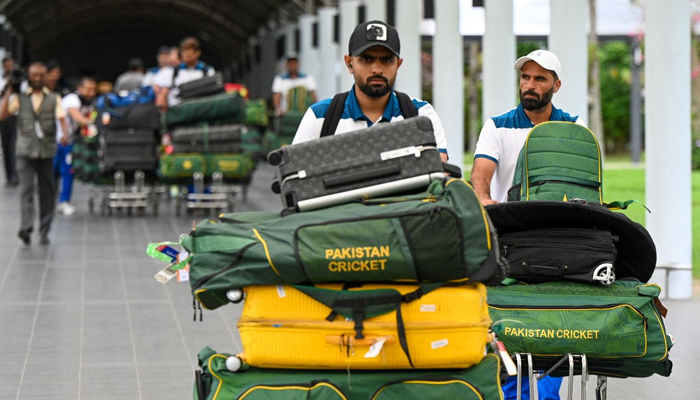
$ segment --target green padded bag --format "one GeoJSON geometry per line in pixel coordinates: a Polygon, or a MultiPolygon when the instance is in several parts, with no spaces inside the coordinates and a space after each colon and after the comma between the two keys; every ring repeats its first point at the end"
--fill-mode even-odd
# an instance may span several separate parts
{"type": "Polygon", "coordinates": [[[204,155],[206,168],[206,175],[209,176],[216,172],[221,172],[224,178],[247,178],[252,172],[254,170],[255,164],[253,160],[250,156],[242,154],[217,154],[213,153],[204,155]]]}
{"type": "Polygon", "coordinates": [[[205,97],[197,98],[185,101],[169,108],[164,115],[164,124],[169,129],[178,126],[185,125],[189,125],[201,122],[207,122],[225,120],[229,122],[240,123],[245,119],[246,113],[246,107],[245,100],[237,94],[230,94],[224,93],[205,97]]]}
{"type": "Polygon", "coordinates": [[[225,353],[218,353],[207,347],[198,354],[200,370],[196,372],[193,399],[199,400],[397,400],[455,399],[466,400],[502,400],[500,359],[495,354],[488,354],[481,363],[468,369],[416,370],[366,371],[354,371],[350,374],[344,370],[312,371],[298,370],[260,369],[243,364],[237,372],[229,371],[226,367],[226,359],[232,355],[225,353]]]}
{"type": "MultiPolygon", "coordinates": [[[[522,284],[488,288],[489,313],[494,322],[494,331],[510,353],[531,353],[535,358],[535,364],[547,369],[568,353],[587,356],[590,374],[620,377],[644,377],[656,374],[669,376],[672,364],[668,358],[672,340],[666,331],[662,316],[665,312],[658,299],[661,290],[657,285],[645,284],[635,280],[619,280],[609,286],[601,286],[561,281],[528,285],[522,284]]],[[[553,375],[567,375],[568,363],[564,363],[553,375]]]]}
{"type": "Polygon", "coordinates": [[[245,117],[244,124],[249,125],[260,126],[264,127],[268,125],[269,122],[267,104],[264,99],[258,99],[256,100],[250,100],[246,102],[245,117]]]}
{"type": "Polygon", "coordinates": [[[284,140],[289,140],[290,143],[296,134],[298,128],[305,113],[297,111],[290,111],[278,117],[277,120],[278,128],[276,133],[284,140]]]}
{"type": "Polygon", "coordinates": [[[205,173],[207,164],[204,155],[197,153],[178,153],[174,154],[162,154],[159,158],[159,175],[164,178],[191,178],[195,172],[200,172],[205,173]]]}
{"type": "Polygon", "coordinates": [[[506,273],[499,257],[497,240],[490,221],[473,190],[465,181],[454,179],[447,181],[435,181],[424,194],[375,199],[250,223],[246,222],[245,213],[226,214],[221,221],[204,220],[181,243],[192,256],[190,263],[190,281],[193,293],[205,308],[213,309],[228,303],[226,291],[251,285],[280,284],[299,284],[333,282],[470,282],[500,282],[506,273]]]}
{"type": "Polygon", "coordinates": [[[551,121],[539,124],[532,128],[519,154],[512,185],[508,192],[508,201],[527,201],[536,200],[565,201],[576,198],[602,204],[602,170],[600,150],[596,137],[589,129],[581,125],[569,122],[551,121]]]}

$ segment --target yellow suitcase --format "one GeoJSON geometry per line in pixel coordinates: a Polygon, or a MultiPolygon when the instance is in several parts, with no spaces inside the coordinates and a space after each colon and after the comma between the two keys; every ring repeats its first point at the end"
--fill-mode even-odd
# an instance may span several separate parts
{"type": "MultiPolygon", "coordinates": [[[[364,320],[364,339],[355,339],[354,323],[338,316],[331,322],[326,319],[332,310],[290,286],[253,286],[245,289],[246,295],[242,314],[238,326],[244,351],[243,356],[251,366],[265,368],[332,369],[391,369],[412,368],[399,342],[395,311],[364,320]],[[373,357],[366,357],[372,345],[377,354],[373,357]],[[383,339],[384,343],[378,351],[376,343],[383,339]]],[[[418,300],[403,304],[401,309],[409,353],[415,368],[467,368],[479,363],[484,358],[490,324],[486,300],[486,290],[482,283],[455,287],[442,287],[426,294],[418,300]]],[[[368,284],[351,290],[394,288],[404,294],[415,291],[419,287],[411,285],[386,285],[368,284]]],[[[325,284],[316,286],[341,290],[342,285],[325,284]]]]}

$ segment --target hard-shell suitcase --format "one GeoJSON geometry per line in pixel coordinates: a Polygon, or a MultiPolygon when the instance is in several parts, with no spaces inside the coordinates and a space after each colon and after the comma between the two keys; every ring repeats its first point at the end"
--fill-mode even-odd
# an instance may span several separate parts
{"type": "Polygon", "coordinates": [[[172,130],[171,135],[173,144],[177,152],[202,152],[225,153],[240,153],[242,135],[246,132],[247,128],[241,124],[221,125],[210,125],[206,122],[198,126],[176,128],[172,130]]]}
{"type": "MultiPolygon", "coordinates": [[[[227,360],[235,361],[232,355],[225,353],[217,353],[208,347],[199,352],[199,365],[202,371],[197,371],[194,389],[194,400],[309,400],[416,400],[439,399],[480,400],[502,400],[501,385],[501,361],[495,354],[486,355],[482,362],[468,369],[429,370],[361,371],[318,371],[261,369],[242,364],[235,372],[227,369],[227,360]]],[[[238,362],[228,362],[231,367],[237,366],[238,362]]]]}
{"type": "Polygon", "coordinates": [[[225,91],[223,73],[218,72],[213,75],[178,85],[179,91],[178,96],[183,99],[193,98],[206,96],[223,92],[225,91]]]}
{"type": "Polygon", "coordinates": [[[608,231],[599,229],[561,228],[551,228],[549,229],[537,229],[507,233],[499,236],[499,244],[502,249],[502,253],[510,265],[509,277],[528,283],[534,283],[563,280],[609,285],[615,280],[614,269],[617,253],[615,242],[619,239],[608,231]]]}
{"type": "Polygon", "coordinates": [[[426,117],[416,117],[400,122],[380,124],[374,127],[285,147],[269,154],[268,161],[277,168],[277,182],[273,186],[273,191],[280,193],[284,207],[298,211],[304,211],[327,207],[367,197],[376,197],[408,192],[426,188],[431,181],[444,178],[444,168],[436,144],[431,121],[426,117]]]}
{"type": "MultiPolygon", "coordinates": [[[[339,316],[329,317],[332,310],[291,286],[254,286],[245,288],[245,302],[238,326],[246,360],[252,366],[264,368],[343,369],[391,369],[412,368],[400,342],[404,333],[413,368],[467,368],[480,362],[484,356],[490,322],[486,302],[486,289],[482,283],[455,287],[443,287],[432,291],[415,300],[402,305],[400,314],[404,327],[403,333],[398,327],[396,311],[363,320],[363,339],[356,339],[355,323],[339,316]]],[[[417,291],[418,285],[385,285],[370,284],[348,289],[351,291],[393,288],[403,295],[417,291]]],[[[342,285],[318,285],[318,287],[341,289],[342,285]]]]}
{"type": "Polygon", "coordinates": [[[102,129],[99,134],[102,151],[102,169],[105,171],[122,170],[126,171],[145,170],[151,171],[155,170],[158,160],[156,152],[158,141],[155,131],[148,129],[133,129],[102,129]]]}
{"type": "Polygon", "coordinates": [[[232,123],[241,123],[245,117],[245,101],[240,95],[223,93],[209,96],[191,99],[188,100],[169,108],[164,115],[164,125],[169,129],[179,126],[186,125],[190,125],[202,122],[212,123],[214,121],[229,121],[232,123]]]}

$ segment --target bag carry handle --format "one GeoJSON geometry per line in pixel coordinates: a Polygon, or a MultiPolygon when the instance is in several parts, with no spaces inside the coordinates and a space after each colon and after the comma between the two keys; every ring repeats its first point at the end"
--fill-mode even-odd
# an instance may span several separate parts
{"type": "Polygon", "coordinates": [[[353,183],[371,180],[399,174],[402,172],[398,165],[391,165],[377,168],[373,170],[363,171],[358,172],[341,176],[324,178],[323,183],[326,188],[331,188],[339,186],[348,185],[353,183]]]}
{"type": "Polygon", "coordinates": [[[365,334],[364,339],[358,339],[354,338],[355,333],[348,332],[340,335],[329,335],[325,336],[325,343],[328,344],[343,346],[362,347],[368,347],[373,345],[381,338],[386,338],[384,345],[395,345],[397,341],[396,337],[384,335],[365,334]]]}

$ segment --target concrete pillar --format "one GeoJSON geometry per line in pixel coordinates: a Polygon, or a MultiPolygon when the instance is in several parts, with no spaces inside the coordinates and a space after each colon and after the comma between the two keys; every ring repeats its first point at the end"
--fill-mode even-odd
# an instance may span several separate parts
{"type": "Polygon", "coordinates": [[[395,86],[397,90],[404,92],[412,97],[421,98],[421,47],[420,26],[422,18],[422,6],[423,0],[401,0],[399,6],[397,3],[396,12],[396,28],[398,31],[401,43],[401,58],[403,58],[403,63],[399,70],[395,86]]]}
{"type": "Polygon", "coordinates": [[[360,0],[340,0],[339,3],[340,25],[339,46],[339,59],[341,60],[340,71],[340,90],[345,91],[349,90],[354,82],[353,76],[348,71],[342,62],[344,55],[348,54],[348,44],[352,33],[358,22],[358,8],[360,5],[360,0]]]}
{"type": "Polygon", "coordinates": [[[313,47],[313,24],[317,21],[317,17],[314,15],[304,14],[299,17],[300,41],[300,49],[299,54],[300,70],[304,73],[310,74],[316,81],[319,77],[318,62],[318,50],[313,47]]]}
{"type": "Polygon", "coordinates": [[[366,21],[379,20],[387,23],[387,0],[364,0],[364,4],[366,8],[366,21]]]}
{"type": "Polygon", "coordinates": [[[589,0],[550,0],[550,23],[551,29],[548,44],[549,50],[556,54],[562,64],[562,86],[552,101],[555,106],[573,115],[578,115],[588,124],[588,47],[587,24],[589,13],[589,0]],[[570,18],[573,14],[577,18],[570,18]]]}
{"type": "Polygon", "coordinates": [[[297,52],[295,45],[296,31],[298,28],[298,24],[294,23],[289,23],[285,29],[285,54],[283,54],[283,59],[286,60],[287,55],[297,52]]]}
{"type": "Polygon", "coordinates": [[[485,0],[485,32],[482,39],[483,59],[482,73],[483,87],[483,121],[493,116],[502,114],[516,105],[517,97],[517,87],[516,72],[513,67],[516,57],[516,38],[513,31],[513,5],[512,0],[485,0]]]}
{"type": "Polygon", "coordinates": [[[667,282],[657,282],[667,286],[666,295],[672,299],[689,299],[692,295],[691,171],[690,158],[691,153],[690,96],[690,31],[691,9],[688,0],[645,0],[646,33],[645,38],[645,87],[646,159],[646,204],[653,212],[647,215],[647,228],[655,241],[657,252],[657,277],[663,279],[663,274],[667,271],[667,282]]]}
{"type": "Polygon", "coordinates": [[[433,103],[442,121],[446,135],[448,155],[451,163],[462,168],[464,155],[464,95],[463,56],[463,40],[459,29],[460,21],[460,0],[436,0],[435,5],[436,33],[433,39],[433,71],[436,71],[433,80],[433,103]],[[446,63],[442,60],[452,60],[446,63]]]}
{"type": "Polygon", "coordinates": [[[331,97],[338,92],[337,83],[336,66],[338,57],[337,44],[333,42],[334,34],[334,18],[337,13],[336,8],[330,7],[323,7],[318,9],[319,35],[319,56],[318,61],[320,65],[319,74],[317,78],[318,88],[318,98],[323,99],[331,97]]]}

